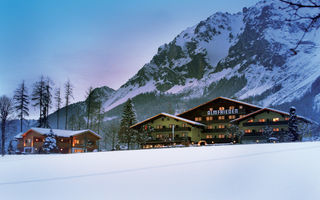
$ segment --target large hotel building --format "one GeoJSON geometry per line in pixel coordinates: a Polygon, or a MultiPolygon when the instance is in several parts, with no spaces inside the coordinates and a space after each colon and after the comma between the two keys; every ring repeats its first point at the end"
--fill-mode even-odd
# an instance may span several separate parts
{"type": "MultiPolygon", "coordinates": [[[[241,131],[245,134],[241,138],[241,143],[264,142],[269,139],[265,137],[263,133],[266,127],[272,130],[274,135],[280,134],[288,130],[289,113],[269,108],[263,108],[259,106],[228,98],[222,97],[218,97],[214,99],[177,115],[173,115],[165,113],[161,113],[136,124],[130,127],[139,131],[146,130],[150,133],[150,138],[143,147],[146,148],[152,148],[169,146],[174,145],[182,145],[197,144],[202,145],[218,143],[234,143],[240,141],[233,136],[231,127],[237,127],[237,131],[241,131]]],[[[308,120],[298,115],[298,120],[309,123],[308,120]]]]}

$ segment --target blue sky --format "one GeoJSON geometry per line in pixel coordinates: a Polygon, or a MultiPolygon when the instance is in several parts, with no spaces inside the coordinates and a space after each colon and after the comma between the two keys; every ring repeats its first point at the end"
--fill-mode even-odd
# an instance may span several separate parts
{"type": "Polygon", "coordinates": [[[55,82],[57,87],[61,87],[66,80],[70,79],[74,85],[75,101],[83,100],[88,86],[107,86],[117,89],[131,77],[146,63],[150,61],[160,45],[170,42],[174,37],[186,28],[196,24],[218,11],[234,13],[241,11],[243,7],[254,5],[258,0],[174,0],[163,0],[159,1],[143,0],[50,0],[0,0],[0,95],[6,94],[12,96],[14,90],[23,79],[31,86],[42,75],[49,75],[55,82]]]}

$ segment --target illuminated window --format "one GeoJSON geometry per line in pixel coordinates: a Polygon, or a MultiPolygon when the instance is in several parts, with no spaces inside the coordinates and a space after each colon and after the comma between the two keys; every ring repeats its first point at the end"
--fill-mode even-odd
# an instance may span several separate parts
{"type": "Polygon", "coordinates": [[[237,117],[234,115],[229,115],[229,119],[235,119],[237,117]]]}
{"type": "Polygon", "coordinates": [[[208,139],[212,139],[214,137],[211,135],[206,135],[207,140],[208,139]]]}
{"type": "Polygon", "coordinates": [[[218,138],[222,139],[220,138],[225,138],[225,135],[224,134],[220,134],[219,133],[218,138]]]}
{"type": "Polygon", "coordinates": [[[202,117],[195,117],[195,121],[202,121],[202,117]]]}
{"type": "Polygon", "coordinates": [[[81,149],[74,149],[74,153],[82,153],[84,151],[81,149]]]}
{"type": "Polygon", "coordinates": [[[218,128],[221,129],[225,128],[225,125],[218,125],[218,128]]]}
{"type": "Polygon", "coordinates": [[[157,125],[156,128],[157,129],[161,129],[163,127],[161,125],[157,125]]]}
{"type": "Polygon", "coordinates": [[[253,119],[248,120],[249,123],[252,123],[253,121],[253,119]]]}
{"type": "Polygon", "coordinates": [[[259,129],[259,131],[257,132],[263,133],[264,131],[264,129],[259,129]]]}
{"type": "Polygon", "coordinates": [[[213,120],[213,116],[207,116],[206,119],[206,121],[212,121],[213,120]]]}
{"type": "Polygon", "coordinates": [[[246,115],[240,115],[239,118],[241,118],[245,116],[246,115]]]}
{"type": "Polygon", "coordinates": [[[174,124],[169,124],[169,128],[173,128],[174,124]]]}
{"type": "Polygon", "coordinates": [[[76,144],[80,144],[80,140],[74,140],[75,145],[76,144]]]}
{"type": "Polygon", "coordinates": [[[273,118],[273,122],[278,122],[279,120],[279,118],[273,118]]]}
{"type": "Polygon", "coordinates": [[[208,124],[207,129],[213,129],[213,125],[209,125],[208,124]]]}
{"type": "Polygon", "coordinates": [[[229,106],[229,110],[234,110],[235,108],[235,106],[229,106]]]}
{"type": "Polygon", "coordinates": [[[185,124],[182,124],[182,127],[187,127],[187,124],[183,123],[185,124]]]}
{"type": "Polygon", "coordinates": [[[213,111],[213,108],[209,108],[210,111],[213,111]]]}
{"type": "Polygon", "coordinates": [[[188,133],[182,133],[182,137],[187,137],[188,135],[188,133]]]}
{"type": "Polygon", "coordinates": [[[240,104],[239,109],[243,109],[243,106],[241,105],[240,104]]]}
{"type": "Polygon", "coordinates": [[[265,122],[265,119],[259,119],[259,122],[265,122]]]}
{"type": "Polygon", "coordinates": [[[225,116],[218,116],[218,120],[225,120],[225,116]]]}
{"type": "Polygon", "coordinates": [[[273,128],[274,133],[275,132],[279,132],[279,128],[273,128]]]}
{"type": "Polygon", "coordinates": [[[247,129],[246,128],[245,133],[251,133],[253,131],[251,129],[247,129]]]}
{"type": "Polygon", "coordinates": [[[65,140],[61,139],[60,141],[63,142],[65,140]]]}
{"type": "Polygon", "coordinates": [[[225,108],[223,107],[219,107],[219,110],[225,110],[225,108]]]}
{"type": "Polygon", "coordinates": [[[285,117],[285,120],[288,121],[289,121],[290,118],[289,117],[285,117]]]}

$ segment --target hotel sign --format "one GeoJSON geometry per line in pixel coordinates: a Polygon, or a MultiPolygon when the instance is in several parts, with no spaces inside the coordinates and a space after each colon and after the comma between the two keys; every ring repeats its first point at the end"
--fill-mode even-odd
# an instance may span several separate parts
{"type": "Polygon", "coordinates": [[[211,110],[207,111],[207,115],[224,115],[237,114],[239,113],[238,109],[233,109],[229,110],[211,110]]]}

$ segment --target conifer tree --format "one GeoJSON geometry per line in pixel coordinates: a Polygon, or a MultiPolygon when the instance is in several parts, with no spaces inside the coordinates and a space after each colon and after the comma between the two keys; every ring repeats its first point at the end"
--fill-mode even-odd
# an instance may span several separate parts
{"type": "Polygon", "coordinates": [[[65,117],[65,129],[68,129],[68,108],[71,98],[73,98],[73,87],[69,79],[65,84],[65,108],[66,112],[65,117]]]}
{"type": "Polygon", "coordinates": [[[297,141],[299,137],[298,132],[298,125],[296,113],[296,108],[292,106],[290,109],[290,118],[288,124],[288,134],[289,140],[293,141],[297,141]]]}
{"type": "Polygon", "coordinates": [[[18,116],[20,120],[20,132],[22,132],[23,126],[23,121],[25,116],[29,116],[29,109],[28,107],[30,102],[26,86],[24,80],[19,87],[19,88],[16,89],[13,99],[14,99],[15,109],[18,113],[18,116]]]}
{"type": "Polygon", "coordinates": [[[43,76],[41,76],[40,80],[35,83],[33,87],[32,97],[32,101],[34,102],[33,106],[35,107],[39,107],[39,116],[38,127],[43,127],[43,117],[44,119],[43,113],[43,109],[45,102],[44,97],[45,99],[45,81],[43,76]]]}
{"type": "Polygon", "coordinates": [[[120,142],[121,143],[125,143],[127,144],[127,148],[130,149],[130,146],[131,144],[136,142],[135,140],[137,132],[136,130],[130,128],[130,126],[131,126],[137,122],[136,120],[136,116],[132,102],[133,101],[129,98],[125,104],[124,107],[122,115],[122,117],[120,125],[120,129],[118,135],[118,139],[120,142]]]}
{"type": "Polygon", "coordinates": [[[59,129],[60,112],[60,110],[62,102],[61,93],[61,89],[59,88],[57,88],[55,94],[54,98],[56,102],[56,106],[57,112],[56,110],[57,114],[57,129],[59,129]]]}
{"type": "Polygon", "coordinates": [[[8,147],[8,154],[10,155],[15,153],[14,148],[12,144],[12,140],[11,140],[8,147]]]}
{"type": "Polygon", "coordinates": [[[46,137],[42,148],[42,152],[45,153],[49,154],[50,153],[56,153],[58,152],[58,148],[56,142],[56,135],[54,134],[52,129],[50,129],[50,131],[48,135],[46,137]]]}
{"type": "Polygon", "coordinates": [[[52,81],[48,76],[46,80],[45,91],[45,95],[44,102],[45,112],[44,110],[45,117],[44,124],[45,128],[49,128],[48,115],[49,117],[49,111],[51,107],[52,101],[52,85],[54,85],[53,81],[52,81]]]}

